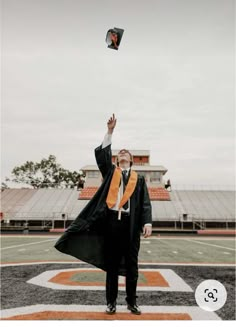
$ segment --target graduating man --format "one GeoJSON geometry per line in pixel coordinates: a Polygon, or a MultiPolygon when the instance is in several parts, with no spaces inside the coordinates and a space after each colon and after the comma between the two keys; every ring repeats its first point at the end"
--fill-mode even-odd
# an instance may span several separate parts
{"type": "Polygon", "coordinates": [[[98,167],[103,177],[103,182],[99,189],[91,200],[57,242],[55,246],[59,251],[72,255],[82,260],[92,264],[106,271],[106,295],[107,307],[106,312],[113,315],[116,311],[116,301],[118,293],[118,275],[126,276],[126,297],[127,307],[133,314],[142,314],[136,302],[137,297],[136,292],[138,276],[138,254],[140,246],[140,232],[142,231],[145,238],[150,236],[152,232],[152,222],[151,205],[145,180],[143,176],[139,176],[132,168],[132,156],[130,152],[124,149],[120,150],[117,156],[116,165],[112,164],[111,141],[112,135],[116,125],[116,119],[114,113],[107,123],[108,130],[103,142],[100,146],[95,149],[95,156],[98,167]]]}

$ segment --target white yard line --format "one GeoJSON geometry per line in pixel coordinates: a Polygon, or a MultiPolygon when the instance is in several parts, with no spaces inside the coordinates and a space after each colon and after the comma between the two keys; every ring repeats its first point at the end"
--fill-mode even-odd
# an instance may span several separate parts
{"type": "MultiPolygon", "coordinates": [[[[139,262],[139,266],[147,266],[145,265],[154,266],[206,266],[213,267],[211,266],[220,267],[236,267],[235,263],[230,264],[226,263],[199,263],[195,262],[191,263],[185,262],[187,263],[181,262],[183,263],[175,262],[176,263],[160,262],[156,263],[152,262],[139,262]]],[[[30,262],[16,262],[6,263],[0,264],[0,267],[21,266],[28,265],[35,265],[56,264],[69,264],[88,265],[86,264],[88,263],[77,260],[79,261],[61,261],[57,260],[59,261],[50,261],[30,262]]]]}
{"type": "Polygon", "coordinates": [[[30,262],[8,263],[0,264],[0,267],[5,267],[16,266],[20,266],[37,265],[54,264],[82,264],[86,265],[86,263],[85,262],[77,261],[45,261],[43,262],[30,262]]]}
{"type": "Polygon", "coordinates": [[[11,249],[13,248],[17,248],[19,247],[31,245],[43,243],[52,241],[56,242],[55,241],[54,237],[53,239],[46,240],[38,242],[27,243],[23,244],[16,245],[3,248],[1,250],[11,249]]]}
{"type": "MultiPolygon", "coordinates": [[[[160,237],[155,236],[151,236],[151,237],[147,239],[151,241],[153,240],[174,239],[178,240],[193,239],[200,240],[198,239],[207,240],[221,240],[226,239],[224,236],[210,236],[212,237],[204,236],[182,236],[178,235],[180,236],[158,236],[160,237]]],[[[233,241],[231,240],[235,241],[235,236],[231,235],[233,236],[227,236],[227,241],[228,240],[233,241]]],[[[145,239],[142,237],[141,235],[141,239],[145,239]]]]}
{"type": "Polygon", "coordinates": [[[187,241],[201,244],[208,246],[216,247],[225,249],[229,250],[236,251],[234,248],[230,248],[218,245],[206,243],[205,242],[197,241],[189,239],[186,239],[187,241]]]}

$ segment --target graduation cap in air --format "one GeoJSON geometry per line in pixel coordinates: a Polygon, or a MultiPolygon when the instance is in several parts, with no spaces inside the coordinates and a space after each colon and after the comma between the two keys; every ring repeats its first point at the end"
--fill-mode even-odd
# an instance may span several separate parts
{"type": "Polygon", "coordinates": [[[119,48],[124,31],[124,29],[122,29],[114,27],[113,29],[109,29],[107,32],[106,39],[106,43],[108,44],[108,48],[116,50],[120,49],[119,48]]]}

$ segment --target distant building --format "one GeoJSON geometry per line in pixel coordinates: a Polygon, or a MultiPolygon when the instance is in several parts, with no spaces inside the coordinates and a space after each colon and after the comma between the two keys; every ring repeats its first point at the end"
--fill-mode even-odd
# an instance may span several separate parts
{"type": "MultiPolygon", "coordinates": [[[[150,165],[150,154],[149,150],[130,150],[133,156],[133,164],[132,168],[139,174],[144,176],[148,187],[165,188],[165,183],[163,177],[166,174],[167,170],[164,166],[160,165],[150,165]]],[[[96,165],[87,165],[81,168],[86,174],[86,181],[83,187],[96,187],[100,186],[102,179],[101,173],[96,165]]],[[[112,160],[114,164],[119,150],[112,150],[112,160]]]]}
{"type": "MultiPolygon", "coordinates": [[[[161,165],[150,165],[150,152],[147,150],[131,150],[133,157],[133,169],[139,174],[145,177],[152,206],[152,210],[153,226],[156,231],[172,231],[204,232],[204,229],[219,228],[227,230],[222,233],[235,233],[235,192],[229,191],[215,191],[171,190],[171,180],[164,180],[167,169],[161,165]]],[[[25,232],[29,229],[31,231],[61,231],[68,227],[84,208],[97,191],[102,181],[102,176],[97,165],[87,165],[81,168],[83,172],[83,178],[78,181],[78,189],[6,189],[1,192],[1,197],[2,207],[0,216],[1,222],[1,230],[6,231],[17,230],[25,232]]],[[[112,155],[112,160],[114,164],[119,150],[113,150],[112,155]]]]}
{"type": "MultiPolygon", "coordinates": [[[[235,191],[185,190],[171,190],[171,180],[164,181],[164,177],[167,171],[165,167],[161,165],[150,165],[150,152],[147,150],[131,150],[133,157],[133,169],[139,174],[145,177],[152,206],[153,225],[155,230],[170,231],[181,231],[185,230],[192,233],[201,230],[215,228],[225,228],[227,233],[235,233],[235,191]]],[[[78,189],[32,189],[28,188],[22,189],[7,189],[0,191],[2,208],[0,213],[1,231],[20,231],[27,232],[28,228],[31,231],[46,231],[50,230],[55,231],[67,228],[83,209],[96,192],[101,184],[102,180],[102,175],[96,165],[87,165],[81,168],[83,171],[83,176],[78,182],[78,189]]],[[[113,150],[112,155],[112,160],[114,164],[119,150],[113,150]]]]}

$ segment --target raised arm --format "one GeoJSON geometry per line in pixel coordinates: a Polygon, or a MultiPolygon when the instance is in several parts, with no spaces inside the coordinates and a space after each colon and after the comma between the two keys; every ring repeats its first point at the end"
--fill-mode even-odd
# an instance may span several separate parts
{"type": "Polygon", "coordinates": [[[103,177],[109,172],[112,167],[112,162],[111,141],[111,137],[113,132],[116,125],[116,119],[114,113],[110,118],[107,123],[107,133],[104,138],[102,145],[101,145],[95,149],[95,156],[98,167],[103,177]]]}

